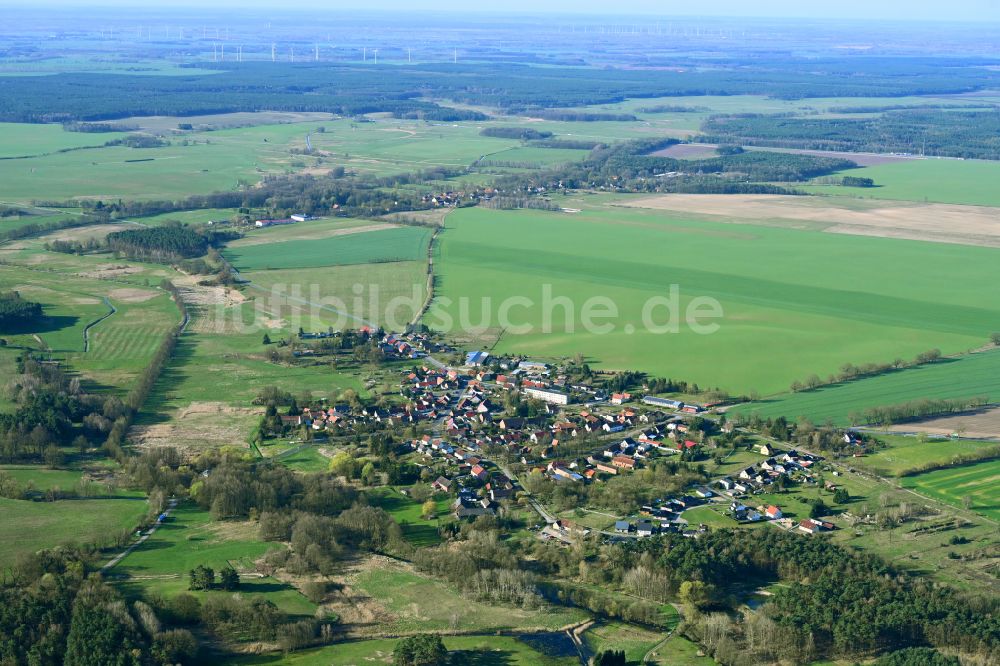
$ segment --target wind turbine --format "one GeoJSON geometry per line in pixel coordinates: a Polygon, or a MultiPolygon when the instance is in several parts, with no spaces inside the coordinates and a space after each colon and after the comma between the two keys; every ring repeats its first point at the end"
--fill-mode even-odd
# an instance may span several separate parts
{"type": "Polygon", "coordinates": [[[272,42],[271,51],[271,56],[272,62],[276,62],[276,44],[272,42]]]}
{"type": "Polygon", "coordinates": [[[378,48],[375,49],[373,49],[374,61],[374,65],[377,65],[378,48]]]}

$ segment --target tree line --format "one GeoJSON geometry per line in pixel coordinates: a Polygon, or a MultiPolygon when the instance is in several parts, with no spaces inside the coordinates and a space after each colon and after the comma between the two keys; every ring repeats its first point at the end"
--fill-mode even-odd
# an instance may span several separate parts
{"type": "Polygon", "coordinates": [[[1000,159],[1000,109],[977,111],[955,110],[910,109],[888,112],[873,118],[793,118],[765,115],[713,116],[704,123],[699,141],[803,149],[859,152],[898,153],[977,159],[1000,159]]]}

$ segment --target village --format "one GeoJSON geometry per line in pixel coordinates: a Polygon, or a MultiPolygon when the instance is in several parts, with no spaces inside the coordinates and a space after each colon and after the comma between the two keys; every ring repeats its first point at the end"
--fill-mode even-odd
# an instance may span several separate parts
{"type": "MultiPolygon", "coordinates": [[[[833,524],[818,517],[792,519],[777,504],[754,502],[756,496],[780,487],[817,484],[815,470],[823,458],[793,449],[782,451],[763,441],[752,448],[763,459],[734,473],[695,484],[679,493],[644,503],[635,515],[617,517],[605,530],[586,527],[549,509],[518,480],[524,477],[542,478],[551,484],[600,484],[617,477],[636,473],[661,459],[692,462],[705,457],[711,435],[732,435],[735,429],[713,406],[688,403],[674,398],[607,391],[591,382],[573,381],[560,366],[521,358],[495,357],[484,351],[464,353],[464,365],[452,368],[432,355],[457,357],[458,351],[423,332],[387,333],[362,326],[356,338],[377,348],[385,361],[402,366],[396,398],[379,406],[338,404],[304,406],[298,414],[279,416],[285,430],[306,429],[311,439],[335,441],[357,433],[383,430],[410,433],[401,446],[407,460],[419,468],[435,493],[451,497],[451,516],[458,521],[498,515],[518,497],[542,519],[536,528],[539,538],[569,544],[596,531],[607,541],[642,538],[668,531],[696,537],[710,526],[684,516],[689,510],[704,506],[741,524],[768,523],[783,529],[811,535],[835,529],[833,524]]],[[[337,331],[299,332],[299,341],[324,341],[341,335],[337,331]]],[[[858,436],[845,432],[848,442],[858,436]]],[[[832,492],[837,486],[824,484],[832,492]]]]}

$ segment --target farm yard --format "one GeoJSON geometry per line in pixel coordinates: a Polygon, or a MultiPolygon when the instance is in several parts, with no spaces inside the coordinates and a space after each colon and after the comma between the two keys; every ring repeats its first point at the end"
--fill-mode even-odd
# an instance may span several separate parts
{"type": "MultiPolygon", "coordinates": [[[[636,369],[736,392],[775,393],[814,372],[825,377],[845,364],[909,358],[934,346],[949,354],[983,346],[998,316],[988,292],[997,275],[997,249],[936,244],[711,221],[671,212],[624,208],[612,204],[635,199],[582,196],[566,202],[582,210],[581,214],[463,209],[449,216],[435,265],[438,290],[425,322],[433,328],[449,322],[456,332],[477,334],[480,345],[492,346],[500,338],[497,350],[552,358],[584,353],[592,364],[607,369],[636,369]],[[716,298],[724,310],[716,333],[701,336],[683,328],[677,334],[659,335],[644,331],[641,311],[650,298],[669,296],[670,285],[678,285],[681,309],[700,296],[716,298]],[[543,285],[551,285],[550,298],[569,297],[578,316],[589,297],[609,297],[620,315],[599,322],[613,322],[613,330],[602,335],[567,329],[564,306],[551,307],[550,333],[543,330],[543,285]],[[502,336],[497,307],[507,298],[525,295],[535,303],[510,310],[512,323],[530,325],[530,333],[509,326],[502,336]],[[967,286],[959,294],[946,286],[956,280],[967,286]]],[[[966,389],[987,371],[956,374],[966,389]]],[[[667,316],[661,307],[654,322],[663,323],[667,316]]]]}

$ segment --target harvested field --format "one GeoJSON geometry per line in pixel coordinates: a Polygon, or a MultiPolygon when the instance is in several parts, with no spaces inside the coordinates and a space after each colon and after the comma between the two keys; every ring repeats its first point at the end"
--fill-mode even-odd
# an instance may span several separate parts
{"type": "Polygon", "coordinates": [[[692,160],[710,158],[717,156],[716,150],[718,146],[714,144],[682,144],[673,145],[667,148],[655,152],[650,155],[661,157],[666,157],[676,159],[690,159],[692,160]]]}
{"type": "Polygon", "coordinates": [[[130,439],[141,447],[171,446],[192,451],[210,449],[222,446],[246,447],[245,440],[263,409],[235,407],[216,402],[193,402],[187,407],[176,412],[168,422],[149,425],[135,426],[129,434],[130,439]]]}
{"type": "Polygon", "coordinates": [[[915,432],[936,435],[949,436],[956,433],[964,437],[980,439],[1000,439],[1000,406],[993,406],[961,414],[945,416],[891,427],[890,432],[911,433],[915,432]]]}
{"type": "Polygon", "coordinates": [[[145,289],[133,288],[119,288],[113,290],[108,293],[109,298],[116,300],[132,303],[143,302],[147,301],[157,296],[159,292],[145,289]]]}
{"type": "MultiPolygon", "coordinates": [[[[109,264],[97,265],[94,270],[79,273],[80,277],[85,277],[97,279],[109,279],[121,277],[143,272],[143,268],[138,266],[109,264]]],[[[37,255],[41,257],[44,259],[44,255],[37,255]]]]}
{"type": "Polygon", "coordinates": [[[42,237],[45,241],[86,241],[95,238],[102,239],[110,233],[140,226],[129,223],[111,224],[90,225],[82,227],[63,229],[42,237]]]}
{"type": "Polygon", "coordinates": [[[917,204],[846,200],[842,206],[827,199],[776,195],[704,195],[676,194],[635,199],[621,205],[633,207],[672,211],[709,216],[731,222],[760,223],[764,221],[791,221],[808,223],[810,227],[830,233],[835,233],[983,246],[1000,247],[1000,209],[985,207],[942,204],[917,204]]]}

